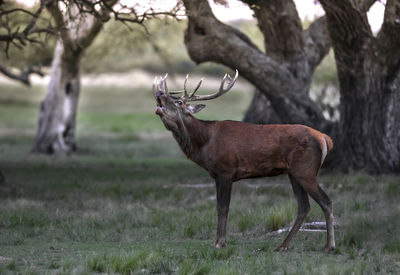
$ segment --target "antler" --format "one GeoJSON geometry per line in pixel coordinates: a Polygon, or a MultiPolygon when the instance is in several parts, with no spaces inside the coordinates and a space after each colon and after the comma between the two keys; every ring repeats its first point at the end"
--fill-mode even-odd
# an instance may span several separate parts
{"type": "MultiPolygon", "coordinates": [[[[168,72],[164,77],[160,77],[160,79],[157,85],[157,89],[161,91],[166,94],[168,94],[168,90],[166,82],[166,79],[168,75],[168,72]]],[[[156,78],[157,80],[157,77],[156,78]]]]}
{"type": "Polygon", "coordinates": [[[222,80],[219,91],[215,93],[208,95],[195,95],[202,83],[203,79],[202,77],[194,90],[189,95],[187,89],[187,83],[189,75],[187,74],[185,78],[183,91],[174,91],[168,92],[166,81],[168,74],[163,77],[156,76],[153,83],[153,91],[154,95],[158,90],[166,94],[178,94],[183,92],[183,95],[181,97],[185,102],[194,101],[210,100],[218,97],[226,93],[232,88],[236,81],[238,77],[238,71],[236,68],[234,79],[229,74],[225,74],[222,80]],[[228,83],[227,87],[224,87],[227,79],[229,79],[229,83],[228,83]]]}
{"type": "Polygon", "coordinates": [[[158,76],[156,76],[153,82],[153,94],[155,95],[159,87],[158,78],[158,76]]]}
{"type": "Polygon", "coordinates": [[[153,94],[156,94],[157,91],[159,91],[163,93],[172,95],[181,93],[184,91],[168,91],[167,83],[166,79],[168,75],[168,73],[163,77],[156,76],[153,82],[153,94]]]}
{"type": "Polygon", "coordinates": [[[210,100],[218,97],[224,94],[230,90],[232,88],[236,81],[238,77],[238,70],[236,69],[234,78],[230,78],[232,77],[228,74],[225,74],[225,75],[222,80],[219,91],[215,93],[208,95],[195,95],[195,94],[201,85],[203,80],[203,77],[200,81],[194,90],[189,96],[186,89],[187,78],[188,80],[188,74],[186,77],[184,85],[184,94],[181,98],[185,100],[185,102],[193,101],[210,100]],[[229,79],[229,83],[227,87],[224,87],[225,83],[225,82],[228,77],[229,79]]]}

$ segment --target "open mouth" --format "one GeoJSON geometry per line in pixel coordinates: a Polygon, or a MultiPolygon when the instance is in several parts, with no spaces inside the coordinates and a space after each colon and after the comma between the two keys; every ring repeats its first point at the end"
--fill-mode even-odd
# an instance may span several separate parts
{"type": "Polygon", "coordinates": [[[157,107],[159,107],[163,108],[161,101],[159,97],[156,97],[157,105],[157,107]]]}
{"type": "Polygon", "coordinates": [[[156,112],[154,112],[158,115],[162,116],[164,112],[163,113],[164,106],[162,104],[161,100],[157,95],[156,97],[157,105],[156,112]]]}

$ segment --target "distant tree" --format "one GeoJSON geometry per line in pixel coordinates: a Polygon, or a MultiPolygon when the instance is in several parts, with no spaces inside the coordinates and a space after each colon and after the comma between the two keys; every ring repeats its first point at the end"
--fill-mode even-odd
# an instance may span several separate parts
{"type": "Polygon", "coordinates": [[[158,12],[151,9],[140,12],[135,10],[136,6],[130,7],[118,3],[118,11],[113,7],[117,4],[117,0],[83,1],[62,1],[53,0],[46,2],[45,6],[51,15],[58,33],[58,38],[53,57],[47,96],[40,105],[38,128],[32,151],[38,153],[69,153],[75,151],[77,147],[75,137],[77,107],[80,91],[80,62],[85,51],[92,43],[102,28],[105,22],[112,18],[123,23],[136,23],[141,24],[146,20],[162,14],[174,15],[175,10],[168,12],[158,12]]]}
{"type": "Polygon", "coordinates": [[[58,38],[54,52],[47,95],[40,105],[40,109],[38,127],[32,151],[40,153],[50,153],[61,152],[68,153],[76,150],[75,130],[77,106],[80,90],[80,61],[84,52],[90,45],[100,31],[104,23],[110,19],[110,9],[107,7],[112,7],[117,1],[108,1],[97,7],[91,1],[83,1],[79,4],[72,2],[50,1],[45,5],[55,23],[56,28],[58,32],[58,38]],[[60,5],[64,5],[63,10],[60,5]]]}
{"type": "MultiPolygon", "coordinates": [[[[128,24],[138,24],[143,25],[149,19],[163,15],[175,17],[180,10],[181,4],[179,3],[169,11],[158,11],[151,7],[146,10],[139,4],[126,5],[115,0],[41,0],[37,9],[33,11],[27,8],[14,3],[7,5],[0,0],[0,46],[7,57],[11,46],[25,49],[28,44],[36,44],[45,45],[38,35],[45,33],[55,34],[57,40],[51,65],[50,80],[46,97],[40,104],[38,127],[33,147],[31,152],[48,154],[57,153],[70,153],[77,149],[75,137],[77,107],[80,90],[80,68],[83,55],[102,29],[104,24],[112,18],[124,24],[129,28],[128,24]],[[45,10],[48,14],[47,25],[38,24],[45,10]],[[26,20],[15,20],[15,15],[25,14],[26,20]]],[[[29,74],[41,72],[34,67],[30,66],[24,70],[16,71],[0,62],[0,72],[11,78],[18,80],[25,84],[29,84],[29,74]]]]}
{"type": "Polygon", "coordinates": [[[233,69],[237,68],[243,77],[252,83],[265,97],[265,105],[271,115],[268,121],[275,122],[305,124],[330,134],[333,138],[336,144],[330,163],[348,170],[364,169],[374,173],[400,171],[400,83],[400,2],[396,0],[387,0],[384,21],[380,31],[375,37],[368,23],[366,13],[375,1],[371,0],[344,1],[320,0],[327,15],[317,19],[304,31],[293,0],[285,0],[279,1],[243,0],[253,11],[265,40],[265,52],[261,51],[251,40],[238,30],[216,19],[207,1],[199,1],[183,0],[188,18],[188,25],[185,35],[185,43],[190,56],[197,63],[211,61],[223,64],[233,69]],[[331,46],[334,50],[340,86],[340,121],[330,121],[323,116],[323,108],[315,101],[311,99],[309,94],[310,84],[316,67],[328,52],[331,46]]]}
{"type": "Polygon", "coordinates": [[[55,34],[50,24],[48,16],[45,15],[45,8],[44,3],[40,3],[38,6],[30,8],[14,2],[4,2],[0,1],[0,73],[10,78],[21,82],[26,85],[30,85],[30,74],[37,74],[44,76],[40,66],[42,62],[48,59],[49,47],[52,43],[49,40],[49,35],[55,34]],[[34,50],[35,54],[32,53],[34,50]]]}

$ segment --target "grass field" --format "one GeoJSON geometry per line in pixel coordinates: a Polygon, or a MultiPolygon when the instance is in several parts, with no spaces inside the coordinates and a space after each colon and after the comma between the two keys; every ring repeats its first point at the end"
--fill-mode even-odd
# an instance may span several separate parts
{"type": "MultiPolygon", "coordinates": [[[[0,84],[0,168],[6,177],[7,187],[0,187],[0,274],[90,274],[95,273],[118,274],[366,274],[400,274],[400,177],[391,175],[371,176],[361,173],[343,175],[322,171],[319,179],[334,202],[334,211],[338,225],[336,229],[337,250],[329,255],[321,252],[325,243],[325,232],[299,232],[288,252],[276,253],[272,250],[281,243],[286,233],[274,233],[277,229],[290,226],[296,213],[296,205],[287,176],[238,182],[234,185],[228,224],[228,246],[220,251],[213,248],[216,225],[215,194],[213,183],[206,173],[186,159],[154,113],[155,104],[148,88],[84,87],[78,119],[78,153],[70,156],[47,157],[29,154],[35,131],[39,100],[44,96],[44,86],[35,86],[31,89],[9,84],[0,84]]],[[[240,119],[251,97],[250,93],[237,90],[209,104],[200,117],[210,119],[240,119]]],[[[312,202],[312,209],[306,221],[323,221],[322,211],[312,202]]]]}

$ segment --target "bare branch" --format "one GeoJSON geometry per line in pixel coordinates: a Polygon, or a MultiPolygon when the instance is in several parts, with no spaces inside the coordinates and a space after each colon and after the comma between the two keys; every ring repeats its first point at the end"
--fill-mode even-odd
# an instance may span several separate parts
{"type": "Polygon", "coordinates": [[[293,0],[280,0],[282,1],[270,0],[265,1],[259,0],[240,0],[247,4],[253,11],[258,23],[258,27],[264,36],[264,42],[267,55],[279,61],[287,62],[303,54],[303,46],[302,27],[300,19],[293,0]]]}
{"type": "Polygon", "coordinates": [[[281,106],[278,111],[282,121],[312,125],[322,125],[326,122],[318,105],[313,102],[305,92],[298,87],[298,80],[285,65],[271,58],[263,53],[256,47],[251,46],[243,36],[238,35],[239,31],[217,20],[213,14],[207,2],[208,1],[196,1],[184,0],[184,2],[189,20],[188,27],[185,33],[185,43],[190,56],[195,62],[199,62],[211,61],[223,64],[233,69],[237,68],[245,78],[257,87],[262,93],[266,95],[275,106],[281,106]]]}
{"type": "Polygon", "coordinates": [[[13,13],[18,12],[26,13],[27,14],[33,17],[35,17],[38,15],[35,13],[33,13],[28,10],[26,10],[22,8],[12,8],[14,9],[6,10],[0,9],[0,16],[2,16],[13,13]]]}
{"type": "Polygon", "coordinates": [[[377,37],[377,52],[382,53],[377,56],[385,56],[385,64],[388,64],[387,69],[387,74],[391,79],[395,79],[400,73],[400,50],[399,52],[400,44],[400,1],[388,0],[386,4],[384,19],[381,29],[377,37]]]}
{"type": "Polygon", "coordinates": [[[320,0],[321,3],[326,13],[326,21],[330,32],[330,36],[335,53],[336,61],[344,67],[348,68],[348,72],[356,73],[356,69],[360,66],[363,61],[364,55],[359,53],[365,52],[366,45],[373,37],[367,18],[365,6],[361,5],[359,1],[343,0],[339,1],[331,0],[320,0]]]}
{"type": "Polygon", "coordinates": [[[183,9],[183,5],[181,1],[178,1],[176,5],[172,9],[168,11],[158,11],[151,7],[139,14],[136,6],[129,7],[125,5],[121,7],[117,10],[114,8],[108,7],[110,11],[113,15],[115,20],[125,23],[132,23],[143,24],[147,20],[154,18],[157,18],[161,16],[166,16],[177,19],[179,20],[179,16],[183,9]]]}
{"type": "Polygon", "coordinates": [[[18,81],[24,84],[25,85],[30,86],[30,80],[29,78],[31,74],[35,74],[39,75],[43,77],[44,75],[40,68],[35,67],[31,67],[26,70],[23,71],[18,73],[12,71],[2,64],[0,64],[0,72],[6,76],[10,78],[18,81]]]}
{"type": "Polygon", "coordinates": [[[310,72],[314,72],[315,68],[319,65],[322,60],[328,53],[331,47],[331,43],[329,35],[326,24],[326,20],[325,15],[315,20],[303,33],[305,45],[305,49],[304,50],[307,57],[307,61],[310,68],[310,72]]]}
{"type": "Polygon", "coordinates": [[[0,41],[4,42],[6,43],[5,52],[8,57],[8,51],[11,44],[18,48],[21,48],[25,46],[29,43],[40,43],[36,35],[43,33],[49,34],[53,34],[54,32],[51,27],[43,28],[42,27],[38,28],[37,23],[44,9],[47,2],[45,1],[41,1],[39,8],[34,12],[29,11],[22,8],[17,8],[5,9],[3,5],[0,5],[0,27],[6,30],[5,34],[0,35],[0,41]],[[17,27],[14,31],[11,25],[11,20],[8,16],[16,13],[23,13],[32,18],[21,31],[21,27],[17,27]]]}

